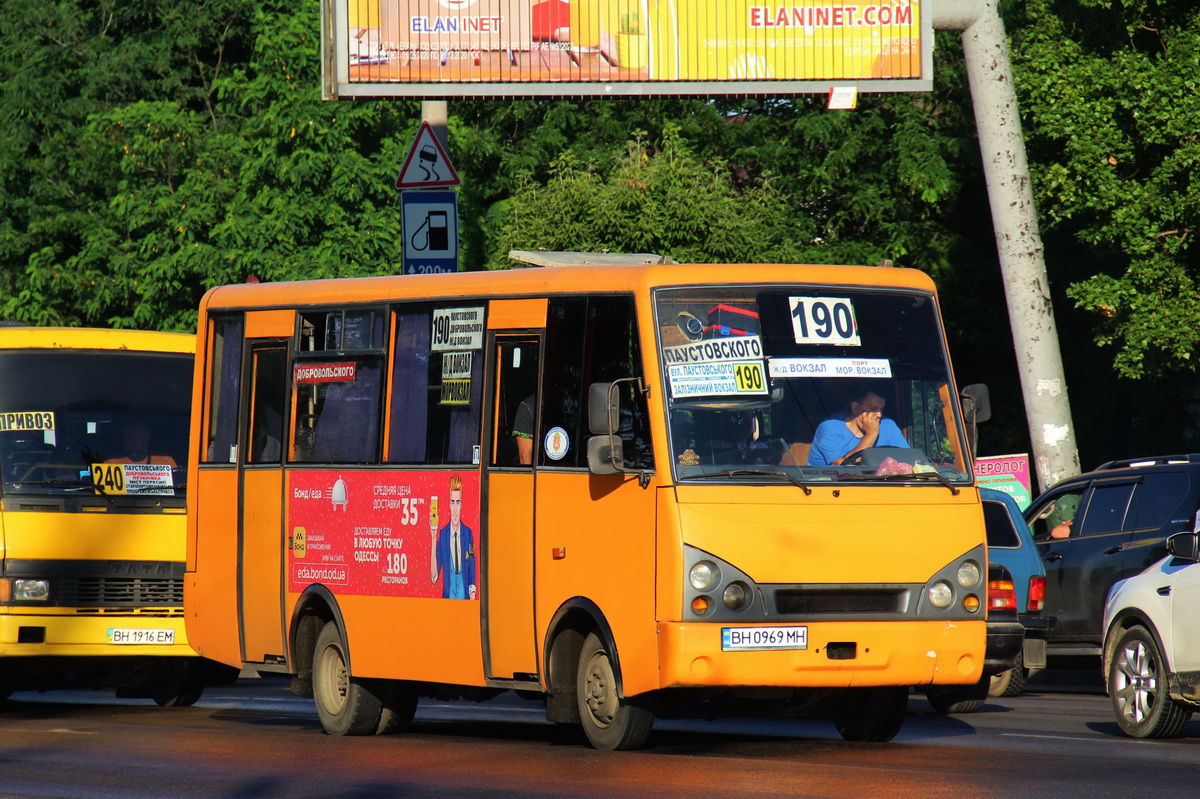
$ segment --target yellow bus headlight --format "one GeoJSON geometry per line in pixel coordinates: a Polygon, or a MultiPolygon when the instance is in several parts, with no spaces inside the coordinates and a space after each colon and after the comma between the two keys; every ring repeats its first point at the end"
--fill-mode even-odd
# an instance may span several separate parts
{"type": "Polygon", "coordinates": [[[49,588],[48,581],[41,579],[13,579],[11,593],[13,601],[46,601],[49,596],[49,588]]]}
{"type": "Polygon", "coordinates": [[[973,561],[968,560],[961,563],[958,569],[957,576],[957,580],[960,586],[969,589],[974,587],[979,584],[981,577],[981,571],[979,565],[973,561]]]}
{"type": "Polygon", "coordinates": [[[939,581],[928,588],[928,597],[931,604],[935,607],[942,609],[949,607],[953,601],[954,593],[950,585],[944,581],[939,581]]]}

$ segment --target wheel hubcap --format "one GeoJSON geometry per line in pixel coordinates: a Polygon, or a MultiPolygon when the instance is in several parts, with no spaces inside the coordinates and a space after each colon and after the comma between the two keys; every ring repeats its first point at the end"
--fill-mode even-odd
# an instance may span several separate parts
{"type": "Polygon", "coordinates": [[[1119,651],[1114,671],[1113,690],[1121,716],[1132,724],[1141,724],[1148,719],[1156,704],[1158,696],[1157,677],[1157,666],[1151,653],[1143,641],[1134,641],[1119,651]]]}
{"type": "Polygon", "coordinates": [[[332,713],[339,713],[344,706],[349,686],[349,680],[345,664],[340,652],[333,646],[327,648],[321,653],[320,664],[321,684],[323,704],[332,713]]]}
{"type": "Polygon", "coordinates": [[[617,708],[616,693],[614,689],[614,675],[605,653],[597,653],[589,661],[585,679],[585,700],[591,717],[597,726],[606,727],[612,724],[617,708]]]}

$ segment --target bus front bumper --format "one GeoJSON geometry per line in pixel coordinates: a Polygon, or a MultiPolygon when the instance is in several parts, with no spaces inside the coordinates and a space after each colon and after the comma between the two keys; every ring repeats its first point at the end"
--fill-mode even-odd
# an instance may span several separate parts
{"type": "Polygon", "coordinates": [[[659,623],[657,627],[660,665],[660,687],[746,686],[847,687],[955,684],[975,684],[981,679],[986,642],[985,622],[981,619],[960,621],[822,622],[803,624],[659,623]],[[755,641],[755,631],[762,633],[766,640],[755,641]],[[778,633],[785,640],[771,641],[778,633]]]}
{"type": "Polygon", "coordinates": [[[46,614],[15,614],[11,613],[0,615],[0,657],[20,657],[165,656],[196,657],[195,653],[187,642],[183,616],[164,617],[103,615],[89,616],[46,614]]]}

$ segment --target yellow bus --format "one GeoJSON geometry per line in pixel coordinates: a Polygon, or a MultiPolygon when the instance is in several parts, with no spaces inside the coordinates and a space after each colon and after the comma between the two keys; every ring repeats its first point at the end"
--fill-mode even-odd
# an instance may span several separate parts
{"type": "Polygon", "coordinates": [[[485,699],[506,691],[543,700],[550,722],[581,725],[595,748],[620,750],[645,744],[655,717],[773,712],[829,718],[847,740],[890,740],[902,725],[909,688],[978,684],[985,654],[985,532],[933,283],[918,271],[860,267],[649,264],[650,258],[537,253],[527,259],[549,265],[500,271],[230,286],[211,289],[200,306],[193,441],[185,602],[189,639],[201,655],[233,666],[292,675],[294,693],[313,696],[323,728],[332,734],[372,734],[406,729],[419,697],[485,699]],[[853,429],[863,424],[856,453],[821,456],[853,429]]]}
{"type": "Polygon", "coordinates": [[[0,699],[16,691],[82,686],[116,687],[120,696],[152,697],[159,705],[188,705],[199,699],[206,670],[187,643],[183,621],[183,590],[186,531],[185,485],[195,336],[130,330],[46,328],[6,325],[0,331],[0,699]]]}

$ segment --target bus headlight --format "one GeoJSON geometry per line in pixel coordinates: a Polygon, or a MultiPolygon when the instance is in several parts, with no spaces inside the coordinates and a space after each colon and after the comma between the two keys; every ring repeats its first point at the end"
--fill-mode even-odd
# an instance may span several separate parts
{"type": "Polygon", "coordinates": [[[949,607],[953,601],[953,590],[949,584],[944,581],[939,581],[928,588],[928,597],[931,604],[935,607],[942,609],[949,607]]]}
{"type": "Polygon", "coordinates": [[[693,565],[689,573],[689,580],[694,590],[702,592],[710,590],[719,581],[720,571],[716,564],[710,561],[700,561],[693,565]]]}
{"type": "Polygon", "coordinates": [[[960,586],[969,589],[974,587],[979,584],[981,576],[980,566],[970,559],[961,563],[958,569],[957,576],[957,580],[960,586]]]}
{"type": "Polygon", "coordinates": [[[722,595],[722,599],[726,607],[732,610],[740,610],[745,606],[747,599],[747,594],[746,587],[742,584],[738,582],[734,582],[726,586],[722,595]]]}
{"type": "Polygon", "coordinates": [[[17,601],[46,601],[49,596],[49,590],[48,581],[41,579],[13,579],[12,584],[12,600],[17,601]]]}

